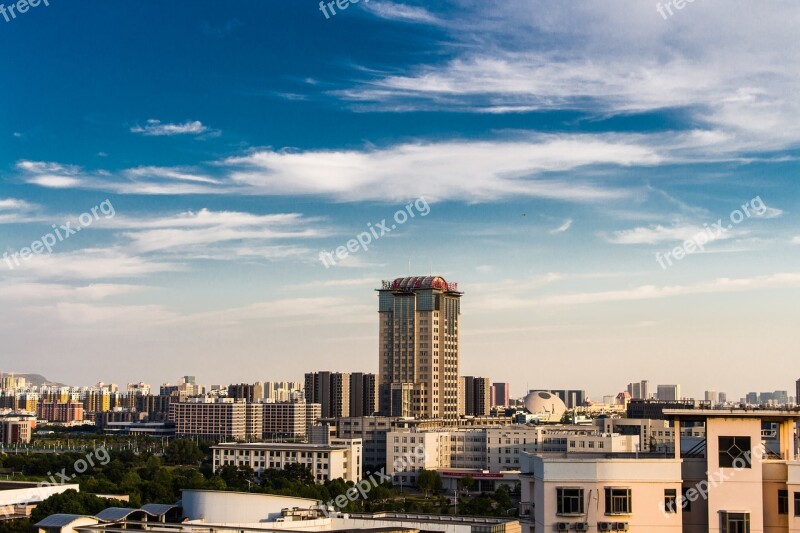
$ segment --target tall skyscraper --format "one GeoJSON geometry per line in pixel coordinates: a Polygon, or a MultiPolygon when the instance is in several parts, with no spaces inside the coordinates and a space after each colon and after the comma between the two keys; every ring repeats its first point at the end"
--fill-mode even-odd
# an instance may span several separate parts
{"type": "Polygon", "coordinates": [[[680,385],[657,385],[657,399],[664,401],[676,401],[681,399],[680,389],[680,385]]]}
{"type": "Polygon", "coordinates": [[[455,283],[449,283],[439,276],[424,276],[399,278],[383,282],[379,291],[379,378],[381,402],[391,402],[392,385],[410,384],[412,389],[412,411],[416,417],[453,419],[458,417],[459,348],[459,332],[460,298],[462,294],[455,283]]]}
{"type": "Polygon", "coordinates": [[[377,378],[375,374],[357,372],[350,375],[350,417],[373,416],[378,412],[378,399],[377,378]]]}
{"type": "Polygon", "coordinates": [[[492,406],[499,406],[508,407],[510,404],[510,387],[508,383],[494,383],[492,386],[492,397],[491,402],[492,406]]]}
{"type": "Polygon", "coordinates": [[[718,401],[718,396],[717,392],[713,390],[708,390],[710,391],[705,391],[705,401],[710,403],[713,406],[717,405],[718,401]]]}
{"type": "Polygon", "coordinates": [[[645,399],[649,399],[649,382],[646,380],[642,380],[640,383],[640,388],[641,398],[647,400],[645,399]]]}
{"type": "Polygon", "coordinates": [[[350,374],[325,371],[321,372],[305,373],[305,398],[307,403],[314,403],[322,405],[322,418],[338,418],[350,416],[350,374]]]}

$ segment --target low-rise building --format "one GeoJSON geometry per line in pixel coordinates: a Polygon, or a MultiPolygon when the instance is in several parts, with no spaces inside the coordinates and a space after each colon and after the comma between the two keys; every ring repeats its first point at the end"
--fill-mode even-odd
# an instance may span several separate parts
{"type": "Polygon", "coordinates": [[[330,480],[341,478],[347,481],[358,482],[361,478],[362,442],[358,439],[333,439],[330,444],[266,443],[223,443],[213,446],[213,468],[215,472],[226,465],[250,467],[258,474],[268,469],[283,469],[290,464],[302,464],[310,469],[315,480],[319,483],[330,480]]]}

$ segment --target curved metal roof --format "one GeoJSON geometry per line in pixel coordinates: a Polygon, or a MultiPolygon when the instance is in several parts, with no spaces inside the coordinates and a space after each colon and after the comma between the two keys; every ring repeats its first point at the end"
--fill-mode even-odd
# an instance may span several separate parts
{"type": "Polygon", "coordinates": [[[106,522],[112,522],[121,520],[126,518],[133,513],[142,513],[151,514],[152,516],[156,516],[143,509],[139,509],[116,507],[110,507],[94,515],[100,520],[106,522]]]}
{"type": "Polygon", "coordinates": [[[391,285],[391,289],[427,289],[434,288],[448,290],[449,286],[447,282],[440,276],[412,276],[410,277],[406,277],[396,278],[391,285]]]}
{"type": "Polygon", "coordinates": [[[181,507],[179,505],[171,504],[159,504],[149,503],[151,504],[146,504],[141,507],[141,510],[146,512],[151,515],[158,516],[164,515],[174,509],[178,509],[181,507]]]}
{"type": "Polygon", "coordinates": [[[35,524],[36,527],[47,528],[63,528],[82,518],[95,518],[93,517],[85,515],[71,514],[54,514],[47,517],[35,524]]]}

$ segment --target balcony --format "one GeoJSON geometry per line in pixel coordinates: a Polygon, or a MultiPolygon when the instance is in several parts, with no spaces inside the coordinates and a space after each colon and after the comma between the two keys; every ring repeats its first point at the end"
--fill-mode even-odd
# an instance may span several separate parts
{"type": "Polygon", "coordinates": [[[534,509],[534,502],[520,502],[518,507],[519,513],[519,518],[522,520],[528,518],[532,520],[534,509]]]}

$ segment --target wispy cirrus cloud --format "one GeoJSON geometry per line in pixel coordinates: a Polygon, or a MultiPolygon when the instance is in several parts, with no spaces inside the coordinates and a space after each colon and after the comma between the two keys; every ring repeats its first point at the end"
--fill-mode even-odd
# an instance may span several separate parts
{"type": "MultiPolygon", "coordinates": [[[[646,227],[639,227],[631,229],[616,231],[608,238],[608,241],[615,244],[626,244],[630,245],[647,244],[655,244],[665,242],[681,242],[693,239],[699,234],[706,234],[713,229],[708,225],[679,224],[667,225],[658,225],[646,227]]],[[[713,240],[724,240],[734,237],[733,233],[722,232],[713,240]]]]}
{"type": "Polygon", "coordinates": [[[569,230],[571,227],[573,223],[573,219],[567,219],[565,222],[558,227],[550,231],[551,234],[556,234],[563,233],[569,230]]]}
{"type": "Polygon", "coordinates": [[[157,119],[149,119],[144,126],[136,125],[130,128],[130,132],[141,134],[147,136],[164,136],[187,135],[198,135],[206,133],[212,133],[216,131],[210,129],[199,121],[190,121],[182,123],[163,123],[157,119]]]}
{"type": "Polygon", "coordinates": [[[578,202],[588,202],[625,198],[630,192],[576,176],[563,177],[559,173],[598,166],[653,166],[665,160],[658,149],[643,142],[642,136],[606,135],[541,135],[521,140],[417,142],[391,145],[387,147],[340,150],[281,151],[264,149],[210,163],[201,168],[138,167],[113,174],[102,170],[87,172],[76,167],[54,163],[23,161],[18,164],[24,181],[46,187],[98,189],[123,194],[227,194],[272,196],[309,195],[344,201],[399,201],[424,196],[433,200],[454,200],[472,202],[494,201],[519,196],[578,202]]]}
{"type": "Polygon", "coordinates": [[[732,0],[724,9],[714,4],[692,6],[692,16],[665,22],[652,5],[627,3],[624,9],[599,9],[593,4],[555,4],[541,0],[510,0],[499,5],[464,1],[439,21],[448,35],[428,62],[408,65],[401,70],[364,67],[350,86],[330,93],[363,111],[463,111],[479,113],[519,113],[540,110],[578,110],[593,117],[681,109],[686,119],[681,127],[707,131],[720,151],[734,152],[773,151],[798,145],[800,134],[800,106],[795,97],[800,87],[800,50],[794,22],[800,14],[800,5],[781,1],[772,9],[753,13],[744,0],[732,0]]]}
{"type": "Polygon", "coordinates": [[[409,5],[396,2],[381,0],[373,0],[372,2],[363,4],[368,11],[381,18],[385,19],[419,23],[436,24],[440,23],[439,19],[429,11],[423,7],[409,5]]]}

